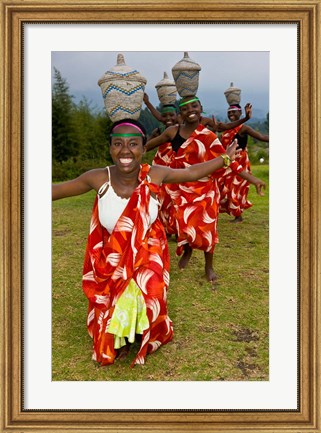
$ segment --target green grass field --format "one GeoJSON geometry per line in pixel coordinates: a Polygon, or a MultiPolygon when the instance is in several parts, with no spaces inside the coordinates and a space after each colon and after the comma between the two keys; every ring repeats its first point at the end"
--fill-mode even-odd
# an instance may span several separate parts
{"type": "MultiPolygon", "coordinates": [[[[181,272],[177,267],[178,259],[175,255],[176,243],[169,239],[171,258],[171,280],[168,295],[169,314],[173,322],[175,335],[173,341],[147,357],[145,366],[128,367],[138,347],[135,342],[128,358],[107,367],[101,367],[91,359],[92,343],[86,328],[87,300],[82,291],[81,281],[84,254],[95,193],[91,192],[85,195],[53,202],[52,213],[52,381],[103,381],[107,380],[140,381],[269,381],[269,199],[268,186],[264,198],[257,195],[252,185],[249,197],[254,206],[244,212],[244,221],[240,224],[230,224],[232,217],[221,213],[219,220],[219,242],[214,253],[214,268],[219,278],[214,290],[205,278],[203,252],[195,250],[187,268],[181,272]]],[[[251,167],[253,174],[268,182],[268,165],[251,167]]]]}

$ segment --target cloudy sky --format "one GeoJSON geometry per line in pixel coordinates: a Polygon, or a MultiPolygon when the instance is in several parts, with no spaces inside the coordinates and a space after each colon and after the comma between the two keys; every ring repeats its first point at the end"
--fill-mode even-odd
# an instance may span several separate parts
{"type": "MultiPolygon", "coordinates": [[[[188,51],[189,57],[201,66],[199,81],[199,86],[197,94],[202,102],[204,110],[207,114],[221,115],[226,112],[227,104],[224,93],[229,86],[232,81],[236,87],[241,88],[241,105],[251,102],[253,106],[253,117],[265,118],[266,114],[269,110],[269,51],[231,51],[227,52],[219,51],[188,51]]],[[[118,52],[108,51],[52,51],[52,69],[57,68],[68,84],[70,93],[75,97],[75,102],[79,101],[82,97],[86,97],[93,107],[103,110],[103,101],[101,91],[97,83],[99,79],[105,72],[116,64],[118,52]]],[[[147,80],[146,91],[152,103],[157,106],[159,102],[155,86],[163,77],[165,71],[172,80],[172,67],[183,58],[184,53],[175,51],[122,51],[127,65],[136,68],[147,80]]]]}

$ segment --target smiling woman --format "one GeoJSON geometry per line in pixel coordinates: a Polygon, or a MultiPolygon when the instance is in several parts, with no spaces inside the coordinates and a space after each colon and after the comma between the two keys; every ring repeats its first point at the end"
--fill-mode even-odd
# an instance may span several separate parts
{"type": "Polygon", "coordinates": [[[224,155],[183,170],[162,166],[142,164],[142,158],[145,151],[146,131],[140,123],[132,119],[124,119],[114,123],[111,129],[110,140],[110,152],[114,166],[91,170],[70,181],[52,185],[52,196],[53,200],[82,194],[94,189],[97,193],[93,208],[83,270],[83,289],[89,303],[87,322],[88,331],[93,340],[93,359],[103,365],[113,364],[116,358],[122,359],[128,354],[131,343],[137,339],[141,342],[137,353],[131,365],[144,364],[146,356],[173,339],[173,327],[167,311],[167,293],[169,282],[169,252],[164,228],[158,217],[158,203],[156,198],[160,184],[193,181],[208,175],[225,165],[225,160],[234,158],[236,144],[229,146],[224,155]]]}
{"type": "MultiPolygon", "coordinates": [[[[217,176],[223,176],[228,172],[238,173],[238,175],[256,186],[258,194],[262,194],[260,188],[265,187],[265,183],[244,170],[242,166],[235,161],[231,162],[225,159],[224,164],[225,170],[214,173],[207,179],[197,180],[192,184],[188,183],[173,184],[166,187],[166,191],[173,202],[168,205],[168,227],[176,226],[178,246],[176,252],[178,256],[182,255],[178,265],[183,270],[187,265],[192,255],[193,249],[204,250],[205,268],[205,274],[208,280],[214,285],[217,278],[213,266],[213,256],[215,246],[218,242],[217,226],[220,197],[217,180],[217,176]]],[[[167,143],[171,147],[170,157],[167,158],[169,167],[182,169],[180,168],[192,167],[204,161],[208,161],[221,155],[224,159],[225,150],[215,133],[210,130],[201,123],[201,115],[203,108],[199,99],[195,94],[181,98],[179,105],[182,124],[169,127],[160,136],[150,139],[147,143],[147,149],[149,150],[167,143]]]]}

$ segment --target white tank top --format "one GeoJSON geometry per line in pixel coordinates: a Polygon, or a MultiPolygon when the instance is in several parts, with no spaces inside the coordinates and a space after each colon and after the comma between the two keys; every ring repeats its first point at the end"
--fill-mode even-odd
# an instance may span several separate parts
{"type": "MultiPolygon", "coordinates": [[[[118,220],[122,214],[125,208],[128,203],[129,199],[118,196],[115,192],[111,184],[111,179],[109,167],[107,165],[108,176],[109,180],[100,187],[98,191],[98,212],[100,223],[111,235],[118,220]],[[101,196],[105,190],[105,195],[101,196]]],[[[150,223],[151,224],[156,220],[158,213],[158,209],[159,203],[156,199],[151,196],[149,205],[150,223]]]]}

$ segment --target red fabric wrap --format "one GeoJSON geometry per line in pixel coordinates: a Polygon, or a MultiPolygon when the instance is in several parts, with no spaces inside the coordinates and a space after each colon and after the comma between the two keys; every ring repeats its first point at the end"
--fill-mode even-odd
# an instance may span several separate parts
{"type": "MultiPolygon", "coordinates": [[[[244,179],[236,174],[244,171],[251,173],[249,160],[247,150],[245,149],[240,151],[234,162],[230,166],[223,175],[219,178],[218,182],[221,196],[219,212],[223,213],[227,213],[232,216],[237,217],[241,216],[244,210],[249,208],[253,205],[247,198],[250,184],[244,179]]],[[[225,131],[221,137],[221,142],[225,149],[232,143],[235,137],[243,125],[239,125],[238,127],[225,131]]]]}
{"type": "Polygon", "coordinates": [[[117,301],[132,278],[141,290],[145,300],[150,328],[144,331],[140,348],[131,366],[144,363],[146,354],[155,351],[160,345],[165,344],[171,340],[173,336],[172,321],[168,318],[166,297],[169,281],[169,254],[164,229],[158,218],[153,224],[149,226],[149,204],[151,191],[157,192],[158,187],[150,183],[147,175],[151,167],[146,164],[142,164],[140,174],[140,183],[132,195],[125,209],[111,234],[100,224],[98,214],[98,197],[96,197],[93,209],[83,269],[83,290],[89,302],[87,323],[88,331],[93,339],[93,358],[102,365],[113,364],[117,352],[114,348],[114,335],[107,332],[108,325],[113,313],[117,301]]]}

